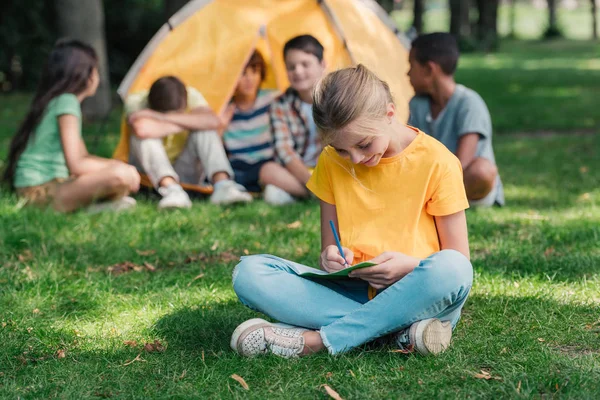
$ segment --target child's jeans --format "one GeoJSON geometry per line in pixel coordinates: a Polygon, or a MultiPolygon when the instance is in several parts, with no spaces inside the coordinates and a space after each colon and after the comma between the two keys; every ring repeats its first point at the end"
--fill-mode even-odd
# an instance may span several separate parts
{"type": "Polygon", "coordinates": [[[437,318],[443,321],[451,321],[453,329],[460,318],[460,313],[470,291],[473,276],[471,262],[462,254],[453,250],[443,250],[425,259],[409,274],[389,287],[380,291],[373,300],[368,300],[368,282],[357,279],[331,280],[302,278],[299,274],[313,269],[306,266],[269,255],[244,256],[233,272],[233,287],[241,302],[245,305],[284,323],[320,331],[321,338],[331,354],[341,353],[382,336],[408,327],[414,322],[429,318],[437,318]]]}

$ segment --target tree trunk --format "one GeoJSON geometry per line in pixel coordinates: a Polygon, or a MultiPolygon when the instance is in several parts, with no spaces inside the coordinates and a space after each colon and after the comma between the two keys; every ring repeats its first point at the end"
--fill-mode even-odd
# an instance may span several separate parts
{"type": "Polygon", "coordinates": [[[96,95],[84,101],[82,108],[85,117],[96,118],[106,117],[111,109],[111,94],[106,49],[103,5],[101,0],[55,0],[55,4],[57,16],[57,27],[61,36],[80,40],[92,46],[97,53],[99,62],[98,66],[100,77],[100,83],[96,95]]]}
{"type": "Polygon", "coordinates": [[[413,17],[413,26],[417,32],[417,33],[421,34],[423,31],[423,24],[424,4],[424,0],[414,0],[413,17]]]}
{"type": "Polygon", "coordinates": [[[516,0],[510,0],[510,10],[509,31],[509,37],[511,38],[515,38],[516,36],[516,0]]]}
{"type": "Polygon", "coordinates": [[[599,39],[598,38],[597,7],[596,0],[591,0],[592,23],[592,38],[595,40],[599,39]]]}
{"type": "Polygon", "coordinates": [[[164,0],[164,10],[166,19],[168,19],[174,14],[178,11],[187,3],[188,3],[188,0],[164,0]]]}
{"type": "Polygon", "coordinates": [[[496,50],[498,43],[498,38],[497,23],[499,0],[477,0],[477,4],[479,15],[477,25],[477,35],[481,49],[487,51],[496,50]]]}
{"type": "Polygon", "coordinates": [[[547,0],[548,5],[549,19],[549,30],[556,31],[558,30],[557,23],[556,2],[556,0],[547,0]]]}
{"type": "Polygon", "coordinates": [[[469,18],[470,4],[470,0],[449,0],[449,6],[451,15],[450,22],[450,32],[458,38],[464,37],[468,37],[470,34],[470,23],[469,18]]]}

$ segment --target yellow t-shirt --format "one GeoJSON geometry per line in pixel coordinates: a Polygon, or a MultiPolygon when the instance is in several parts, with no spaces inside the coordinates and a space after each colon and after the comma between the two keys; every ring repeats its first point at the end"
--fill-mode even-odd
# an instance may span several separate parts
{"type": "Polygon", "coordinates": [[[336,206],[341,244],[354,252],[354,264],[369,260],[386,251],[397,251],[415,257],[424,258],[440,250],[440,246],[434,216],[450,215],[469,207],[464,186],[461,163],[442,143],[413,127],[418,136],[400,153],[392,157],[382,159],[377,166],[352,165],[350,161],[340,157],[332,147],[326,146],[306,187],[322,200],[336,206]]]}
{"type": "MultiPolygon", "coordinates": [[[[172,134],[163,138],[163,145],[171,163],[174,163],[182,151],[186,144],[189,133],[188,131],[183,131],[178,133],[172,134]]],[[[125,104],[125,113],[128,115],[132,113],[149,107],[148,104],[148,90],[144,90],[139,92],[134,93],[127,97],[125,104]]],[[[192,109],[198,107],[209,105],[208,104],[200,92],[194,88],[190,86],[186,87],[187,95],[187,105],[188,109],[192,109]]]]}

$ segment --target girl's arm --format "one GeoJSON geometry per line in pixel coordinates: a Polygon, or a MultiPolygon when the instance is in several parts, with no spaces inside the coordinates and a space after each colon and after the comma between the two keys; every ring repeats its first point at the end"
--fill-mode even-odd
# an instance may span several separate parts
{"type": "Polygon", "coordinates": [[[435,217],[435,220],[441,249],[453,249],[459,251],[469,259],[470,259],[470,255],[467,225],[465,212],[464,210],[450,215],[435,217]]]}
{"type": "Polygon", "coordinates": [[[77,116],[69,114],[65,114],[58,117],[58,121],[60,136],[66,163],[71,174],[78,176],[83,174],[100,170],[108,167],[118,161],[101,158],[89,155],[84,142],[81,136],[79,125],[79,120],[77,116]]]}

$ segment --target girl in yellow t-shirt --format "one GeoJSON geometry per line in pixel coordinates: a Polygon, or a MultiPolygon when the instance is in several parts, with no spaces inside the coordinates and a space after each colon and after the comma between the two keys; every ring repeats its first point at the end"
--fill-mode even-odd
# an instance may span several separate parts
{"type": "Polygon", "coordinates": [[[233,287],[242,303],[289,325],[273,324],[261,319],[245,321],[232,333],[231,346],[237,353],[247,356],[270,352],[284,357],[300,356],[326,349],[332,354],[340,353],[385,335],[399,347],[424,354],[438,354],[447,348],[472,284],[472,278],[465,211],[468,207],[460,162],[444,145],[422,132],[399,122],[388,85],[363,66],[359,66],[332,72],[320,82],[314,93],[313,114],[322,141],[326,146],[307,186],[321,201],[321,268],[329,273],[363,261],[370,261],[378,265],[355,270],[349,274],[352,279],[336,280],[303,277],[299,275],[315,269],[269,255],[244,257],[233,272],[233,287]],[[344,259],[340,253],[329,225],[330,219],[339,228],[344,259]]]}

